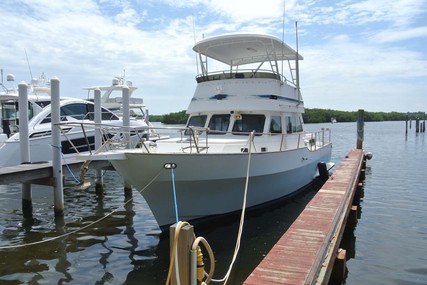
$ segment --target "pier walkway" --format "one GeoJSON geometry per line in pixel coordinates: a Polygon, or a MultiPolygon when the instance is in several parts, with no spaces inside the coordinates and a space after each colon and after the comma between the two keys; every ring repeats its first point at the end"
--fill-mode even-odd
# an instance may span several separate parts
{"type": "MultiPolygon", "coordinates": [[[[4,184],[17,183],[15,182],[23,183],[38,184],[52,186],[52,180],[53,174],[52,161],[47,162],[43,162],[27,164],[22,164],[14,166],[0,168],[0,185],[4,184]]],[[[63,172],[65,175],[67,166],[71,168],[74,171],[78,170],[83,163],[83,161],[72,158],[67,158],[66,161],[62,160],[63,172]]],[[[109,163],[108,161],[92,161],[90,166],[94,166],[99,169],[108,167],[109,163]]]]}
{"type": "Polygon", "coordinates": [[[246,280],[244,285],[288,284],[292,285],[303,284],[328,284],[334,264],[338,256],[340,242],[351,210],[353,199],[357,190],[362,188],[360,182],[364,165],[364,154],[362,149],[351,150],[336,170],[306,207],[297,219],[275,245],[268,254],[246,280]]]}

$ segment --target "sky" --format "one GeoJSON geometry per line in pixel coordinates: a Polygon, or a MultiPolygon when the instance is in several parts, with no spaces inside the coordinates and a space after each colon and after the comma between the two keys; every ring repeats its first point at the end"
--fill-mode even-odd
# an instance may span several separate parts
{"type": "Polygon", "coordinates": [[[138,88],[133,96],[142,97],[150,113],[158,115],[185,110],[193,95],[196,85],[197,66],[195,53],[191,50],[196,42],[206,37],[235,32],[267,33],[284,40],[291,47],[296,48],[295,31],[295,22],[298,23],[298,49],[304,60],[300,62],[300,81],[305,107],[351,111],[362,109],[367,111],[402,112],[427,111],[427,0],[367,0],[363,1],[303,0],[299,1],[267,0],[73,0],[62,1],[42,0],[1,0],[0,5],[1,22],[0,65],[5,80],[7,74],[14,74],[16,82],[28,82],[44,73],[47,77],[60,79],[60,95],[87,99],[87,92],[82,87],[109,85],[114,76],[124,76],[138,88]]]}

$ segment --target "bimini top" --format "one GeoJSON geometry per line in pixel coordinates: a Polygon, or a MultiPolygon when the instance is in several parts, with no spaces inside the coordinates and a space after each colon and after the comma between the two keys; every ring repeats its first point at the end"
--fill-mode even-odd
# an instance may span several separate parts
{"type": "MultiPolygon", "coordinates": [[[[198,53],[232,66],[276,60],[295,60],[298,53],[275,36],[263,34],[244,34],[228,34],[209,38],[199,41],[193,48],[194,51],[198,53]]],[[[302,56],[298,54],[298,59],[303,60],[302,56]]]]}

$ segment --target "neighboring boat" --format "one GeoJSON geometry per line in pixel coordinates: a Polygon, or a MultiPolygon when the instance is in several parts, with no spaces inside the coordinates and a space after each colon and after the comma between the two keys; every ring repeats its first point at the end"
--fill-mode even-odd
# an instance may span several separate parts
{"type": "Polygon", "coordinates": [[[294,50],[274,36],[257,34],[229,34],[205,39],[197,43],[192,49],[199,55],[202,73],[196,76],[197,87],[187,110],[189,117],[187,127],[180,137],[155,142],[144,142],[141,148],[113,150],[91,155],[81,155],[80,158],[91,160],[109,160],[118,172],[135,187],[141,191],[161,228],[176,222],[177,217],[181,220],[192,220],[230,213],[241,209],[245,185],[249,155],[251,154],[247,200],[247,207],[258,206],[291,195],[311,182],[316,175],[319,162],[329,162],[332,148],[329,131],[325,130],[314,133],[305,133],[302,117],[304,107],[298,84],[298,61],[303,58],[294,50]],[[290,61],[291,77],[297,79],[289,81],[279,71],[279,61],[290,61]],[[218,61],[227,65],[223,70],[208,72],[208,59],[218,61]],[[172,190],[176,188],[176,205],[172,190]],[[176,218],[175,205],[179,214],[176,218]]]}
{"type": "Polygon", "coordinates": [[[337,123],[336,117],[331,117],[331,123],[337,123]]]}
{"type": "MultiPolygon", "coordinates": [[[[18,117],[18,109],[19,111],[18,103],[19,99],[18,90],[14,83],[15,81],[14,75],[8,73],[7,78],[8,86],[4,85],[2,79],[2,91],[0,94],[0,111],[1,109],[0,118],[1,120],[0,145],[9,137],[15,133],[17,133],[19,128],[18,125],[19,118],[18,117]]],[[[50,95],[50,82],[43,73],[38,79],[32,79],[30,84],[28,84],[28,102],[29,100],[28,111],[29,119],[40,113],[46,106],[50,105],[51,98],[50,95]]]]}
{"type": "Polygon", "coordinates": [[[101,102],[102,106],[119,115],[122,113],[122,102],[123,104],[122,92],[123,88],[128,88],[129,92],[129,97],[130,113],[132,117],[145,119],[146,117],[145,106],[142,98],[132,97],[133,93],[138,87],[133,86],[132,81],[126,80],[124,76],[118,76],[112,79],[112,84],[108,86],[96,86],[83,88],[84,90],[88,90],[88,100],[92,102],[94,97],[92,93],[97,89],[104,92],[101,97],[101,102]],[[120,96],[115,96],[114,94],[118,95],[120,96]],[[114,92],[119,91],[121,92],[114,92]]]}
{"type": "MultiPolygon", "coordinates": [[[[94,149],[94,138],[95,134],[94,117],[94,103],[86,100],[67,97],[61,97],[60,104],[60,110],[61,122],[65,124],[61,128],[62,132],[61,139],[61,146],[54,147],[60,147],[64,158],[74,157],[78,153],[87,152],[94,149]]],[[[33,80],[29,87],[28,103],[29,124],[30,160],[32,163],[42,161],[48,161],[52,159],[51,117],[51,102],[49,81],[44,82],[42,87],[38,81],[33,80]]],[[[2,112],[1,121],[2,119],[3,132],[0,136],[0,167],[17,165],[21,163],[19,128],[18,119],[18,110],[19,112],[18,100],[19,96],[16,88],[3,88],[6,90],[0,96],[0,104],[2,112]]],[[[118,135],[123,125],[123,121],[120,116],[106,108],[102,107],[102,124],[108,124],[111,132],[103,138],[108,139],[118,135]]],[[[130,122],[130,127],[144,127],[148,126],[144,116],[139,120],[134,118],[130,122]]],[[[153,131],[149,136],[147,130],[139,130],[138,133],[134,133],[132,139],[142,137],[146,138],[151,137],[157,137],[153,131]]],[[[13,82],[13,76],[8,77],[9,81],[13,82]]],[[[119,88],[114,88],[114,90],[122,90],[119,88]]]]}

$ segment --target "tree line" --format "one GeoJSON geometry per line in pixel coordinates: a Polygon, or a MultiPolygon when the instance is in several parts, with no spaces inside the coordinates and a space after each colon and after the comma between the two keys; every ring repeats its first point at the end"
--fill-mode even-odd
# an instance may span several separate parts
{"type": "MultiPolygon", "coordinates": [[[[304,123],[322,123],[331,122],[331,118],[335,118],[337,122],[353,122],[357,121],[358,111],[341,111],[328,109],[306,108],[303,117],[304,123]]],[[[364,111],[364,122],[377,121],[403,121],[408,119],[412,120],[419,119],[425,119],[425,112],[413,112],[409,113],[395,112],[372,112],[364,111]]],[[[178,112],[174,112],[163,115],[150,115],[150,121],[159,122],[166,124],[186,124],[188,117],[185,110],[178,112]]]]}

